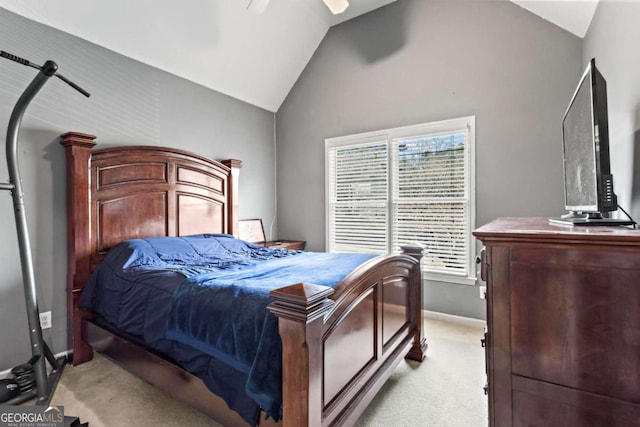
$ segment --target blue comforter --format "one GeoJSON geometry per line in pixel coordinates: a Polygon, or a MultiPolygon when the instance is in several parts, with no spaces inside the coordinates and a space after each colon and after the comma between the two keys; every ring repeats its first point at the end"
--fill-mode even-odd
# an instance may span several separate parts
{"type": "MultiPolygon", "coordinates": [[[[244,388],[245,393],[277,421],[281,415],[281,346],[276,317],[266,309],[271,300],[268,295],[272,289],[301,282],[333,286],[359,265],[374,256],[362,254],[333,254],[300,252],[264,248],[224,235],[199,235],[189,237],[140,239],[124,242],[113,248],[92,276],[81,298],[81,306],[94,309],[112,323],[126,332],[141,336],[155,348],[168,346],[164,341],[167,337],[178,346],[196,349],[229,366],[243,384],[225,390],[220,379],[203,378],[208,386],[213,383],[218,385],[211,388],[233,408],[238,388],[244,388]],[[145,326],[151,319],[156,327],[145,326]]],[[[216,375],[210,367],[206,372],[207,376],[216,375]]],[[[247,414],[241,414],[249,423],[254,423],[247,414]]]]}

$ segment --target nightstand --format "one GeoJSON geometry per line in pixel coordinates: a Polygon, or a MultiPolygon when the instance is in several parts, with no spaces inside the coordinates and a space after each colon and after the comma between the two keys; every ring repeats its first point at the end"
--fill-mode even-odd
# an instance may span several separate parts
{"type": "Polygon", "coordinates": [[[284,249],[293,250],[304,250],[306,245],[306,241],[284,240],[276,240],[272,241],[257,243],[260,247],[261,246],[272,248],[284,249]]]}

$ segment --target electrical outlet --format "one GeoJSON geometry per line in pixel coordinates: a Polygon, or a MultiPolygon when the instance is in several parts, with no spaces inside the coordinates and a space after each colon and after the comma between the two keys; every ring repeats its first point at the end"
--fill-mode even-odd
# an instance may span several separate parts
{"type": "Polygon", "coordinates": [[[482,299],[486,299],[486,286],[479,286],[479,290],[480,298],[482,299]]]}
{"type": "Polygon", "coordinates": [[[44,312],[39,314],[40,318],[40,324],[42,329],[48,329],[52,327],[51,315],[51,311],[47,311],[49,312],[44,312]]]}

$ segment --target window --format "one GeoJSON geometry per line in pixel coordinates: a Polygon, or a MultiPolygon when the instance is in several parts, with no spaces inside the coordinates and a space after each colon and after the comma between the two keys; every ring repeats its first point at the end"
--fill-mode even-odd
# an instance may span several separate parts
{"type": "Polygon", "coordinates": [[[426,276],[438,280],[471,284],[475,284],[474,247],[471,231],[474,224],[475,202],[474,171],[475,117],[457,119],[336,138],[326,140],[327,234],[327,247],[330,252],[361,252],[384,253],[398,251],[402,245],[418,241],[427,247],[422,266],[426,276]]]}

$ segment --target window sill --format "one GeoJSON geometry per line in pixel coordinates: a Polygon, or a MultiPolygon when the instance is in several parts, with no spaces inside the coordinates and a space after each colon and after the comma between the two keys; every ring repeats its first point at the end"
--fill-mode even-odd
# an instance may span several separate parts
{"type": "Polygon", "coordinates": [[[459,276],[437,273],[429,271],[422,270],[422,279],[424,280],[451,283],[472,286],[476,285],[476,277],[459,276]]]}

